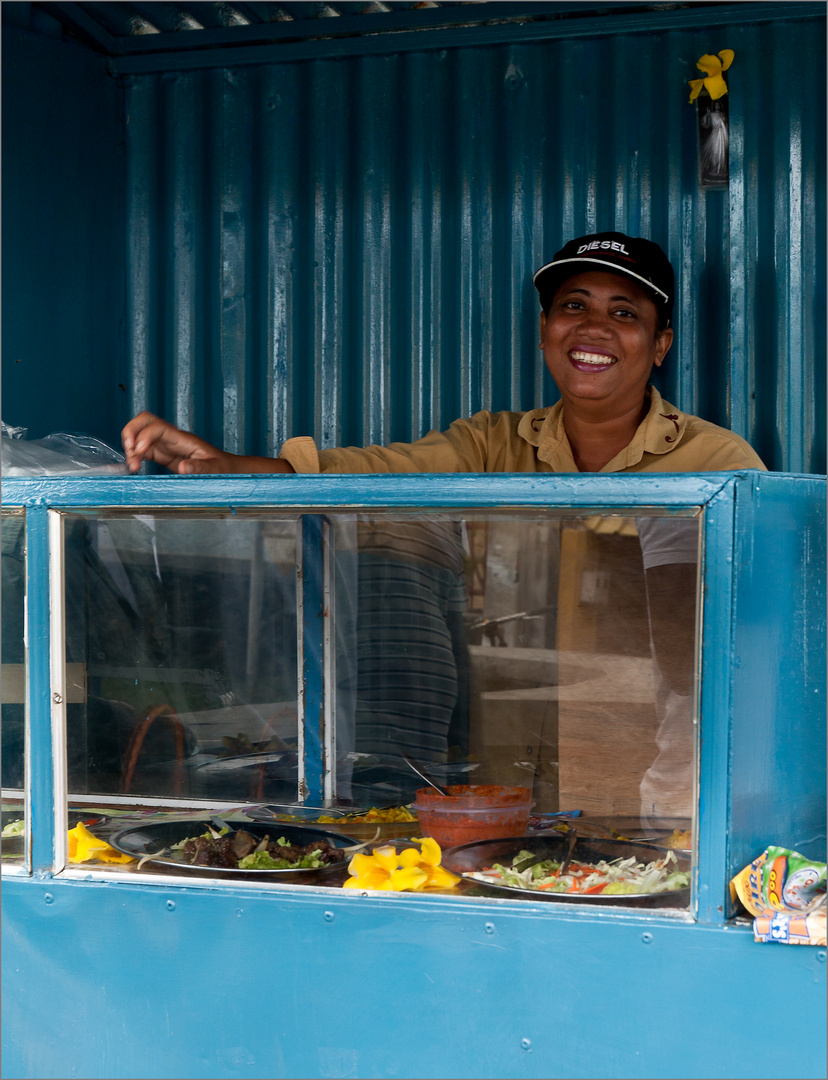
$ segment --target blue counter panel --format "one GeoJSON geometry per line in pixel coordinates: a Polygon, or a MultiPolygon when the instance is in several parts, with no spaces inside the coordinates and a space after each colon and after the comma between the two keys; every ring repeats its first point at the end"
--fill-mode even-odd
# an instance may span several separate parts
{"type": "Polygon", "coordinates": [[[11,879],[3,886],[4,1077],[211,1077],[817,1077],[825,1075],[826,950],[754,942],[748,927],[709,928],[663,919],[582,916],[551,904],[438,902],[410,895],[374,898],[337,892],[285,893],[11,879]]]}

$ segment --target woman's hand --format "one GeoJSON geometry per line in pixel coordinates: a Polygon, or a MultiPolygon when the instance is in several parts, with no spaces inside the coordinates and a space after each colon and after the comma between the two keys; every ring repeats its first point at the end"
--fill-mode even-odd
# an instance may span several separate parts
{"type": "Polygon", "coordinates": [[[144,410],[122,429],[122,441],[129,471],[136,473],[145,459],[165,466],[173,472],[184,475],[202,474],[294,472],[293,468],[284,460],[259,457],[236,455],[222,451],[191,433],[180,429],[151,413],[144,410]]]}
{"type": "Polygon", "coordinates": [[[210,473],[230,473],[236,471],[232,461],[233,455],[226,454],[193,434],[182,430],[145,410],[128,423],[122,431],[122,440],[129,472],[136,472],[144,459],[158,463],[179,474],[210,473]]]}

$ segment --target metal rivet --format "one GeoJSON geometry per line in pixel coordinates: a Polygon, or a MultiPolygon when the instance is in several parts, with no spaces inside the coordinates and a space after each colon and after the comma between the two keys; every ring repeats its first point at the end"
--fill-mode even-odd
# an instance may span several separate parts
{"type": "Polygon", "coordinates": [[[166,900],[166,908],[171,911],[175,909],[176,905],[175,901],[171,900],[166,900]]]}
{"type": "Polygon", "coordinates": [[[334,921],[334,913],[330,911],[325,911],[324,916],[325,921],[330,922],[334,921]]]}
{"type": "Polygon", "coordinates": [[[645,932],[641,934],[641,940],[644,944],[648,944],[652,942],[653,938],[653,934],[649,932],[645,932]]]}
{"type": "Polygon", "coordinates": [[[63,700],[62,696],[58,693],[56,691],[53,695],[53,700],[54,704],[58,705],[62,704],[63,700]]]}
{"type": "Polygon", "coordinates": [[[243,913],[243,909],[239,908],[237,908],[236,910],[235,908],[235,913],[236,917],[242,917],[243,913]]]}
{"type": "Polygon", "coordinates": [[[531,1040],[528,1038],[523,1038],[521,1041],[521,1046],[523,1050],[527,1051],[531,1049],[531,1040]]]}
{"type": "Polygon", "coordinates": [[[44,896],[44,900],[46,904],[52,904],[54,901],[54,895],[47,892],[44,896]]]}
{"type": "Polygon", "coordinates": [[[824,963],[826,960],[826,952],[821,951],[816,954],[817,961],[824,963]]]}
{"type": "Polygon", "coordinates": [[[494,924],[490,922],[485,923],[485,932],[488,934],[493,934],[495,929],[494,924]]]}

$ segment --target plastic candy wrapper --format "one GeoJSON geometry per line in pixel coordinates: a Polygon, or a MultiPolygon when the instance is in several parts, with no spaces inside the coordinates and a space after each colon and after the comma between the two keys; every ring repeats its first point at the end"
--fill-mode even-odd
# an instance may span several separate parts
{"type": "Polygon", "coordinates": [[[2,424],[2,475],[9,477],[65,475],[105,475],[109,474],[126,475],[128,471],[124,456],[101,441],[88,435],[57,432],[38,440],[25,439],[27,429],[2,424]]]}
{"type": "Polygon", "coordinates": [[[732,879],[730,887],[734,902],[737,897],[754,918],[754,937],[756,941],[771,941],[794,944],[826,945],[826,863],[818,862],[789,849],[771,846],[732,879]]]}

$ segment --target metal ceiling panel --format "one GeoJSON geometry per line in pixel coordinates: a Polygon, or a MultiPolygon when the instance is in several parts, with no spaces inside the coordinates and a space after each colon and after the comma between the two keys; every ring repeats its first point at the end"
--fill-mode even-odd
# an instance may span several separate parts
{"type": "Polygon", "coordinates": [[[167,51],[224,49],[257,44],[350,39],[409,32],[484,29],[490,38],[501,40],[504,26],[519,40],[530,36],[601,32],[600,22],[608,16],[613,19],[613,31],[642,29],[659,24],[715,26],[732,19],[737,9],[739,19],[771,19],[770,4],[721,0],[660,4],[607,0],[599,3],[532,0],[405,0],[299,3],[181,2],[177,0],[75,3],[50,0],[45,2],[4,4],[3,21],[42,34],[50,24],[52,31],[112,57],[150,55],[167,51]],[[575,29],[583,21],[589,29],[575,29]]]}

